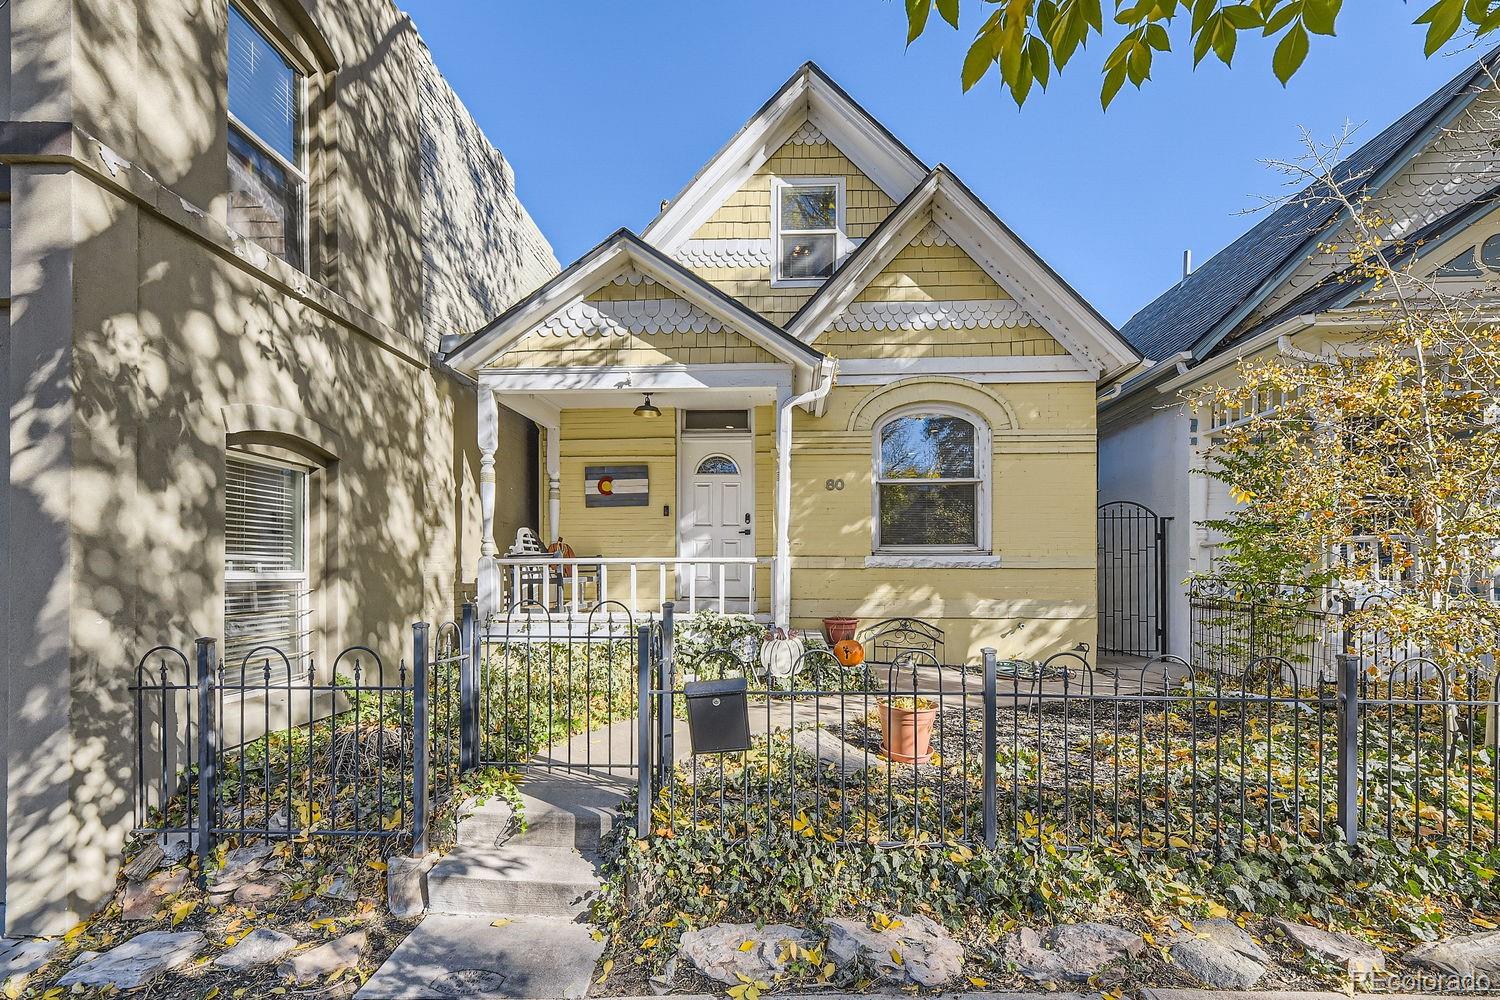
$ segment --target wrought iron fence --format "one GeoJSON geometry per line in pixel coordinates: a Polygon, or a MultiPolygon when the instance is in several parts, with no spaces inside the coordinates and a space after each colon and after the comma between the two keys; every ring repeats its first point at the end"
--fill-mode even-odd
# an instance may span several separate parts
{"type": "Polygon", "coordinates": [[[579,768],[587,770],[628,771],[636,766],[634,714],[636,709],[635,617],[627,605],[617,601],[600,602],[579,614],[559,613],[537,601],[523,601],[485,623],[475,634],[473,661],[478,665],[474,698],[476,762],[509,767],[528,765],[552,770],[579,768]]]}
{"type": "Polygon", "coordinates": [[[230,664],[220,659],[216,639],[198,638],[191,656],[173,645],[156,646],[139,659],[130,689],[134,707],[135,831],[183,843],[192,854],[209,855],[219,839],[326,837],[371,839],[387,854],[402,850],[424,854],[431,810],[453,786],[463,768],[460,716],[470,657],[462,637],[473,632],[473,606],[457,621],[438,626],[434,657],[432,629],[426,622],[412,626],[411,658],[390,664],[369,646],[352,646],[339,653],[325,672],[314,666],[294,671],[282,650],[268,646],[252,649],[230,664]]]}
{"type": "Polygon", "coordinates": [[[432,809],[467,769],[486,764],[568,771],[635,771],[638,835],[701,833],[737,840],[786,836],[864,843],[1053,844],[1066,849],[1099,842],[1222,853],[1272,835],[1500,845],[1496,735],[1500,678],[1491,659],[1439,662],[1369,636],[1337,635],[1328,606],[1276,605],[1274,620],[1218,594],[1203,602],[1193,635],[1205,638],[1194,659],[1101,662],[1083,645],[1038,661],[1001,660],[989,649],[977,663],[948,663],[942,630],[913,618],[884,621],[862,632],[863,652],[792,646],[706,650],[702,640],[681,644],[670,603],[648,623],[609,603],[565,621],[523,606],[482,626],[470,605],[456,622],[413,625],[410,657],[391,663],[364,646],[344,650],[326,670],[294,674],[273,650],[257,650],[226,666],[209,638],[191,652],[160,645],[140,659],[132,688],[135,707],[137,828],[209,851],[218,837],[372,837],[388,852],[424,849],[432,809]],[[685,719],[697,683],[743,677],[748,749],[696,754],[685,719]]]}
{"type": "MultiPolygon", "coordinates": [[[[1195,664],[1174,656],[1104,667],[1083,647],[1037,661],[1001,661],[989,650],[977,665],[946,665],[927,648],[845,665],[826,650],[804,651],[780,677],[725,649],[687,664],[674,661],[669,615],[638,632],[638,836],[703,832],[730,839],[800,836],[840,842],[891,843],[1052,844],[1067,848],[1101,842],[1222,854],[1272,835],[1353,840],[1362,835],[1487,847],[1500,844],[1495,805],[1500,796],[1495,742],[1497,678],[1492,661],[1480,660],[1460,678],[1424,658],[1400,660],[1376,676],[1358,653],[1334,654],[1332,668],[1309,677],[1306,665],[1286,656],[1237,654],[1195,664]],[[745,674],[750,749],[693,755],[681,717],[690,682],[745,674]],[[931,743],[914,751],[897,738],[903,725],[931,743]]],[[[933,643],[942,644],[940,631],[911,622],[933,643]]]]}

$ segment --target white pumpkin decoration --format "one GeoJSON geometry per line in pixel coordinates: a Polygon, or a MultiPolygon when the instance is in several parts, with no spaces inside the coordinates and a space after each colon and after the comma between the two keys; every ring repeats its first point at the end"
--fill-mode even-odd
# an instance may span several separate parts
{"type": "Polygon", "coordinates": [[[784,630],[774,629],[762,642],[760,652],[760,662],[768,677],[779,679],[788,679],[800,670],[804,650],[804,642],[799,638],[788,638],[784,630]]]}

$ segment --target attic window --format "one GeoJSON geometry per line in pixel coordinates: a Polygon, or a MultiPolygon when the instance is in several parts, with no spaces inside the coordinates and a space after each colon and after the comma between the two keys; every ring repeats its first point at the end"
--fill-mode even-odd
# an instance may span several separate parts
{"type": "Polygon", "coordinates": [[[1475,249],[1470,247],[1437,269],[1436,276],[1440,278],[1459,277],[1474,277],[1479,276],[1481,272],[1475,261],[1475,249]]]}
{"type": "Polygon", "coordinates": [[[841,178],[776,179],[772,190],[775,218],[773,232],[774,268],[773,283],[785,285],[816,285],[831,275],[837,261],[844,228],[844,186],[841,178]]]}

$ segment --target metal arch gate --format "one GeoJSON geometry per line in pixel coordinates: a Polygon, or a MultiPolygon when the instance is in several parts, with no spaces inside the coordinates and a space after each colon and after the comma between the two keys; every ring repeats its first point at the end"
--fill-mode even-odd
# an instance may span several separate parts
{"type": "Polygon", "coordinates": [[[1098,541],[1099,641],[1101,652],[1128,655],[1153,656],[1167,653],[1169,591],[1166,524],[1172,519],[1161,517],[1144,505],[1134,501],[1115,501],[1098,506],[1098,541]]]}

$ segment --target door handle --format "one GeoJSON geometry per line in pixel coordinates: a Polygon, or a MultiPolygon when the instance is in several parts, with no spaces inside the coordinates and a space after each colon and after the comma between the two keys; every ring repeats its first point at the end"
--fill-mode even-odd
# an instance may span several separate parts
{"type": "Polygon", "coordinates": [[[739,534],[748,536],[752,533],[751,529],[747,527],[747,528],[740,529],[739,534]]]}

